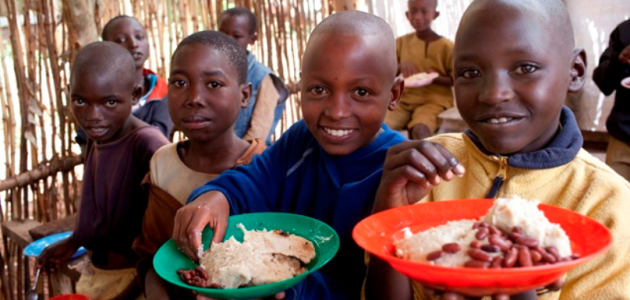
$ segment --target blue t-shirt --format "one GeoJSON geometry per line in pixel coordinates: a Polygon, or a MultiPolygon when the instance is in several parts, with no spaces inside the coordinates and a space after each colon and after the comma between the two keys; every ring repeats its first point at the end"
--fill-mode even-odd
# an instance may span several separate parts
{"type": "Polygon", "coordinates": [[[206,192],[213,190],[218,190],[225,194],[230,204],[231,214],[272,211],[294,213],[309,216],[325,222],[336,230],[340,238],[340,249],[336,256],[318,272],[313,273],[297,286],[288,291],[286,299],[359,299],[362,283],[366,273],[366,267],[363,260],[364,253],[351,238],[352,230],[357,223],[371,213],[375,194],[381,178],[383,164],[388,148],[405,140],[403,136],[383,125],[384,131],[370,144],[348,155],[342,156],[334,156],[327,154],[308,130],[304,122],[299,120],[273,145],[247,165],[223,172],[221,176],[194,190],[190,197],[189,202],[206,192]]]}

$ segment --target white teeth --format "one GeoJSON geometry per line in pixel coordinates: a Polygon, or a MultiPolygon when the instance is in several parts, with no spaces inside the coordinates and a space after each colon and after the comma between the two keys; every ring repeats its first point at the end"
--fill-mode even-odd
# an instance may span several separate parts
{"type": "Polygon", "coordinates": [[[494,124],[505,123],[512,120],[512,118],[511,118],[502,117],[497,119],[495,118],[489,119],[488,122],[494,124]]]}
{"type": "Polygon", "coordinates": [[[323,129],[329,134],[338,137],[346,136],[352,132],[352,130],[338,130],[326,128],[323,129]]]}

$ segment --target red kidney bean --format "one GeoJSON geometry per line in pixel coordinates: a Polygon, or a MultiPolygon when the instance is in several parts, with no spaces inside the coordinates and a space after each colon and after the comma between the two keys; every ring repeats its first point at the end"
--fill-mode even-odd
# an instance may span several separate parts
{"type": "Polygon", "coordinates": [[[489,233],[489,229],[486,227],[481,227],[477,232],[475,235],[475,236],[477,240],[481,240],[485,239],[488,235],[489,233]]]}
{"type": "Polygon", "coordinates": [[[474,240],[470,243],[470,247],[472,248],[479,249],[481,246],[482,245],[480,241],[476,240],[474,240]]]}
{"type": "Polygon", "coordinates": [[[558,262],[567,262],[572,260],[573,259],[569,256],[570,257],[565,257],[561,258],[558,262]]]}
{"type": "Polygon", "coordinates": [[[473,248],[468,250],[467,254],[474,259],[486,262],[491,262],[492,260],[492,256],[485,252],[479,249],[475,249],[473,248]]]}
{"type": "Polygon", "coordinates": [[[481,223],[483,222],[479,221],[477,223],[476,221],[473,225],[472,229],[476,230],[477,229],[479,228],[481,223]]]}
{"type": "Polygon", "coordinates": [[[520,236],[522,237],[517,238],[515,242],[518,244],[524,245],[528,247],[534,247],[538,246],[539,243],[537,239],[529,237],[524,236],[520,236]]]}
{"type": "Polygon", "coordinates": [[[536,263],[541,261],[542,259],[542,254],[538,251],[535,249],[530,249],[531,258],[533,263],[536,263]]]}
{"type": "Polygon", "coordinates": [[[502,268],[503,260],[504,259],[500,256],[496,256],[498,257],[494,257],[491,263],[490,268],[497,269],[498,269],[502,268]]]}
{"type": "Polygon", "coordinates": [[[508,242],[508,240],[506,240],[500,236],[496,235],[497,234],[492,234],[488,239],[491,244],[494,245],[498,246],[501,251],[507,251],[511,246],[508,242]]]}
{"type": "Polygon", "coordinates": [[[495,226],[489,226],[489,230],[491,234],[496,234],[501,235],[503,234],[502,231],[495,226]]]}
{"type": "Polygon", "coordinates": [[[516,263],[518,256],[518,251],[516,248],[512,248],[508,250],[505,257],[503,261],[503,267],[506,268],[512,268],[516,263]]]}
{"type": "Polygon", "coordinates": [[[442,255],[442,251],[438,250],[439,251],[434,251],[428,254],[426,258],[429,261],[433,261],[439,259],[442,255]]]}
{"type": "Polygon", "coordinates": [[[573,254],[569,257],[573,260],[576,260],[580,258],[580,255],[576,253],[573,254]]]}
{"type": "Polygon", "coordinates": [[[520,238],[524,237],[523,236],[522,234],[515,232],[511,232],[513,233],[508,234],[509,239],[515,242],[520,238]]]}
{"type": "Polygon", "coordinates": [[[545,251],[546,252],[542,253],[542,261],[553,264],[554,263],[558,262],[557,261],[556,257],[549,253],[545,251]]]}
{"type": "Polygon", "coordinates": [[[516,233],[521,234],[523,233],[522,228],[518,226],[514,226],[516,227],[513,227],[512,232],[516,233]]]}
{"type": "Polygon", "coordinates": [[[532,261],[531,254],[528,248],[522,248],[518,250],[518,260],[521,267],[529,267],[533,265],[532,261]]]}
{"type": "Polygon", "coordinates": [[[557,248],[553,246],[548,246],[550,247],[546,247],[545,250],[556,258],[556,260],[560,260],[560,258],[561,258],[557,248]]]}
{"type": "Polygon", "coordinates": [[[483,269],[487,268],[487,263],[482,261],[472,259],[474,260],[472,260],[467,261],[464,265],[464,267],[471,268],[483,268],[483,269]]]}
{"type": "Polygon", "coordinates": [[[456,253],[460,251],[461,250],[461,246],[457,243],[447,243],[449,244],[444,244],[442,247],[442,251],[446,252],[447,253],[456,253]]]}
{"type": "Polygon", "coordinates": [[[500,248],[498,246],[490,244],[486,244],[481,246],[481,250],[482,250],[489,253],[495,253],[500,251],[500,248]]]}

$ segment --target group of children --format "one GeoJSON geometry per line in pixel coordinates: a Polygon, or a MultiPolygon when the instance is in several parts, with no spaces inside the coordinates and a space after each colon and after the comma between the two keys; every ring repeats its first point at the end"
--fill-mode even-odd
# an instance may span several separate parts
{"type": "MultiPolygon", "coordinates": [[[[277,211],[308,215],[331,225],[340,236],[339,252],[329,263],[292,288],[274,296],[278,299],[360,299],[363,293],[367,299],[426,299],[442,292],[424,289],[373,256],[365,265],[363,251],[352,241],[351,232],[356,223],[374,212],[419,202],[516,195],[577,211],[605,224],[613,233],[614,245],[608,253],[569,272],[561,290],[541,295],[540,299],[630,299],[630,220],[622,216],[630,211],[629,183],[581,148],[582,139],[573,114],[563,105],[566,95],[581,90],[587,73],[584,50],[575,49],[569,16],[560,0],[474,0],[463,16],[452,52],[445,60],[453,60],[453,68],[444,69],[444,87],[453,82],[459,110],[471,130],[411,142],[383,122],[405,98],[400,49],[387,23],[376,16],[356,11],[338,12],[326,18],[311,33],[302,59],[301,92],[303,119],[292,126],[272,146],[263,151],[266,137],[243,141],[235,132],[241,110],[251,101],[255,90],[248,80],[248,54],[242,45],[250,44],[252,31],[246,29],[244,43],[238,42],[239,32],[201,31],[184,38],[173,54],[168,82],[168,110],[175,127],[185,133],[187,140],[170,145],[157,129],[132,116],[132,106],[145,91],[137,82],[134,59],[125,49],[111,42],[96,42],[81,49],[73,65],[70,85],[73,114],[89,138],[80,212],[73,236],[44,250],[37,263],[50,273],[67,261],[81,244],[90,250],[94,273],[82,276],[76,289],[94,299],[188,299],[206,299],[167,284],[154,272],[151,257],[162,243],[172,237],[181,251],[196,261],[201,242],[200,232],[208,225],[216,232],[213,241],[222,242],[229,215],[254,212],[277,211]]],[[[408,17],[419,32],[407,40],[424,45],[429,53],[434,45],[449,46],[423,24],[436,17],[435,1],[410,0],[408,17]]],[[[534,290],[510,298],[515,299],[539,299],[534,290]]],[[[462,299],[466,296],[444,291],[443,299],[462,299]]],[[[247,24],[247,17],[230,21],[247,24]]],[[[265,83],[260,83],[257,93],[265,90],[265,83]]],[[[505,299],[508,295],[487,295],[505,299]]]]}

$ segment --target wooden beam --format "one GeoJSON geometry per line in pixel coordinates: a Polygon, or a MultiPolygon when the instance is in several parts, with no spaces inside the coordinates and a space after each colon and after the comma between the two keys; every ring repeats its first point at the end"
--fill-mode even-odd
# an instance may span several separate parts
{"type": "Polygon", "coordinates": [[[72,156],[60,159],[53,159],[50,163],[41,165],[34,169],[6,179],[1,181],[0,182],[0,192],[18,187],[22,187],[47,177],[58,172],[66,172],[72,170],[77,165],[83,162],[82,156],[72,156]]]}

